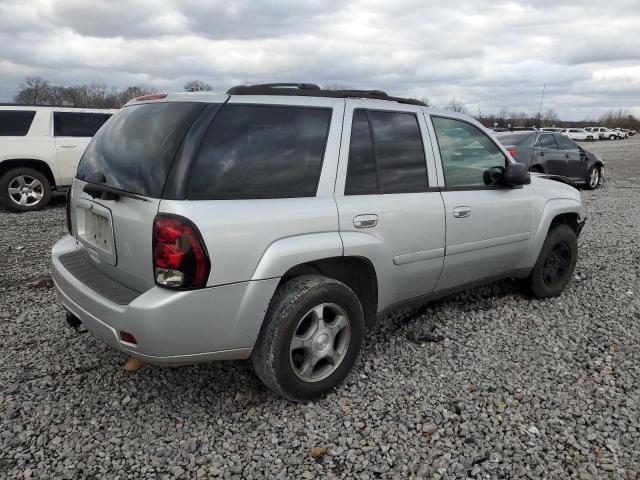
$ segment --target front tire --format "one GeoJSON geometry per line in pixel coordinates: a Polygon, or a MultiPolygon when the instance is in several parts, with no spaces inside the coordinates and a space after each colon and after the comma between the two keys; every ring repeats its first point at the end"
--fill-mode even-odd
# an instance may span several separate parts
{"type": "Polygon", "coordinates": [[[0,179],[0,201],[7,207],[19,212],[39,210],[48,204],[50,200],[52,191],[50,183],[46,176],[37,170],[25,167],[19,167],[7,171],[0,179]]]}
{"type": "Polygon", "coordinates": [[[589,171],[585,180],[585,185],[586,189],[593,190],[599,187],[601,182],[601,169],[597,166],[593,166],[589,171]]]}
{"type": "Polygon", "coordinates": [[[559,296],[571,279],[576,265],[578,251],[577,236],[572,228],[564,224],[559,224],[550,230],[544,243],[535,266],[527,280],[529,290],[533,297],[540,299],[559,296]]]}
{"type": "Polygon", "coordinates": [[[614,135],[610,135],[608,138],[610,139],[608,140],[616,140],[617,138],[618,137],[614,135]]]}
{"type": "Polygon", "coordinates": [[[316,398],[331,391],[344,380],[356,361],[364,338],[364,317],[362,307],[357,296],[348,286],[334,279],[318,275],[302,275],[286,282],[279,287],[271,300],[266,316],[251,357],[254,370],[262,382],[274,392],[292,401],[303,401],[316,398]]]}

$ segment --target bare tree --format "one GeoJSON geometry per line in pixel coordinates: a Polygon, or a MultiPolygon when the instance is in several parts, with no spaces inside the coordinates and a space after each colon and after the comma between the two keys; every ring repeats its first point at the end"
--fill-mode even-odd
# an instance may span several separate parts
{"type": "Polygon", "coordinates": [[[187,82],[183,87],[184,91],[187,92],[210,91],[214,90],[210,85],[201,80],[195,79],[187,82]]]}
{"type": "Polygon", "coordinates": [[[452,99],[446,104],[445,109],[448,110],[461,113],[468,113],[468,111],[461,99],[457,97],[455,97],[452,99]]]}
{"type": "Polygon", "coordinates": [[[546,126],[548,127],[555,126],[559,121],[559,117],[555,111],[556,110],[554,110],[550,108],[543,112],[541,118],[542,126],[546,126]]]}
{"type": "Polygon", "coordinates": [[[46,98],[49,92],[50,84],[47,79],[37,76],[26,77],[25,82],[20,84],[20,89],[14,98],[15,103],[39,105],[46,104],[46,98]]]}

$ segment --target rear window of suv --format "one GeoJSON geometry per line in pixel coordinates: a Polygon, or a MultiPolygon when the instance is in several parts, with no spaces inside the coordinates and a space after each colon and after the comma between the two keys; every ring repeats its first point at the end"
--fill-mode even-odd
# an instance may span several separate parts
{"type": "Polygon", "coordinates": [[[194,199],[278,198],[315,196],[320,175],[332,112],[331,109],[309,107],[227,104],[221,109],[206,135],[195,160],[188,190],[188,197],[194,199]]]}
{"type": "Polygon", "coordinates": [[[93,138],[82,158],[78,168],[78,178],[82,180],[97,172],[103,174],[107,180],[103,184],[129,192],[145,196],[160,198],[172,162],[185,134],[197,116],[205,107],[206,103],[186,102],[162,102],[136,105],[123,108],[106,123],[93,138]]]}
{"type": "Polygon", "coordinates": [[[25,136],[28,132],[30,128],[36,112],[35,111],[17,110],[4,110],[0,112],[0,136],[25,136]]]}

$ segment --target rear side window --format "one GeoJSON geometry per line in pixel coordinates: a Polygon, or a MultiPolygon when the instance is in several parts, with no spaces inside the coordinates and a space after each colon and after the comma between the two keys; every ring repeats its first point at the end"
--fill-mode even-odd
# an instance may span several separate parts
{"type": "Polygon", "coordinates": [[[141,195],[160,198],[165,181],[173,160],[185,134],[197,116],[205,107],[206,103],[177,102],[139,104],[123,108],[93,137],[82,158],[78,170],[78,178],[83,179],[94,173],[102,173],[106,178],[105,184],[122,190],[141,195]]]}
{"type": "Polygon", "coordinates": [[[320,108],[285,106],[224,105],[206,135],[195,160],[188,190],[191,199],[278,198],[315,196],[319,179],[332,113],[330,109],[320,108]]]}
{"type": "Polygon", "coordinates": [[[346,195],[378,193],[386,194],[420,192],[428,188],[426,161],[420,130],[416,115],[412,113],[379,111],[355,110],[353,118],[350,149],[345,190],[346,195]]]}
{"type": "Polygon", "coordinates": [[[0,111],[0,136],[25,136],[29,130],[35,115],[35,111],[9,110],[0,111]]]}
{"type": "Polygon", "coordinates": [[[54,112],[54,135],[66,137],[93,137],[100,128],[111,116],[111,114],[71,112],[54,112]]]}
{"type": "Polygon", "coordinates": [[[537,147],[548,149],[558,149],[558,146],[552,134],[544,134],[540,135],[536,143],[537,147]]]}
{"type": "Polygon", "coordinates": [[[494,177],[490,172],[497,167],[505,168],[507,160],[496,144],[483,132],[475,126],[464,121],[450,118],[432,117],[434,127],[439,147],[446,186],[455,188],[466,187],[480,187],[491,185],[494,177]]]}
{"type": "Polygon", "coordinates": [[[556,135],[556,140],[558,144],[560,150],[577,150],[578,146],[572,141],[566,137],[562,135],[556,135]]]}

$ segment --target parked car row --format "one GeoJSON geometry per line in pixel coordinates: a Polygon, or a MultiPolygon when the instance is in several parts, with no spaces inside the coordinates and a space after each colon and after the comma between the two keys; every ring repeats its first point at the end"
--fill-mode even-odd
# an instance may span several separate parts
{"type": "Polygon", "coordinates": [[[637,133],[633,130],[617,128],[611,129],[604,127],[589,127],[583,128],[573,127],[569,128],[549,127],[540,128],[534,127],[514,127],[512,128],[494,128],[493,131],[497,133],[505,132],[524,131],[534,131],[553,132],[560,133],[574,140],[581,141],[613,140],[624,139],[637,133]]]}

